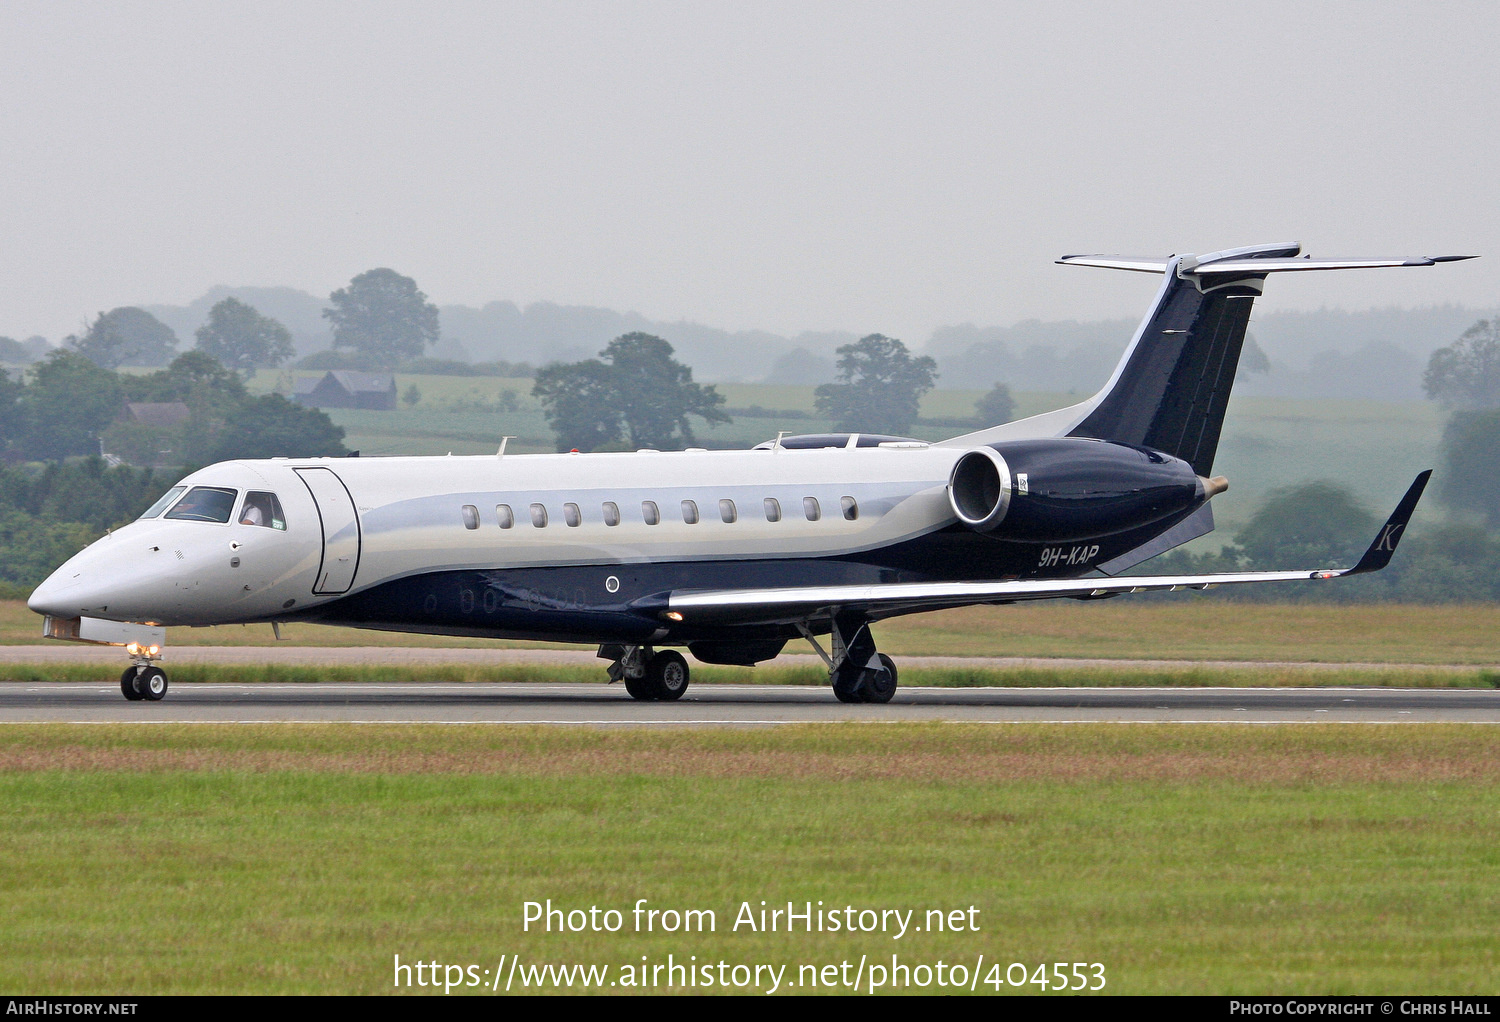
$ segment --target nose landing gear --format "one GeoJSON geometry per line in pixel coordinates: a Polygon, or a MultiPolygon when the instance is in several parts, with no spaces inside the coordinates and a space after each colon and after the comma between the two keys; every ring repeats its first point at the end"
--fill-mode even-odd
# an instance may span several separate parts
{"type": "Polygon", "coordinates": [[[126,699],[132,701],[161,701],[169,688],[166,672],[151,662],[159,658],[159,647],[144,647],[133,643],[126,647],[134,663],[121,674],[121,690],[126,699]]]}

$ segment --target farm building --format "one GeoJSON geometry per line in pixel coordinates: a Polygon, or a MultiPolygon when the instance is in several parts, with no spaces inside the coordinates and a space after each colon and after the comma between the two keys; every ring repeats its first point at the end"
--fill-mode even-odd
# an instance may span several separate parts
{"type": "Polygon", "coordinates": [[[327,371],[321,378],[303,378],[296,382],[293,400],[305,406],[320,408],[343,408],[377,410],[394,410],[397,406],[397,391],[394,376],[389,373],[370,373],[341,370],[327,371]]]}

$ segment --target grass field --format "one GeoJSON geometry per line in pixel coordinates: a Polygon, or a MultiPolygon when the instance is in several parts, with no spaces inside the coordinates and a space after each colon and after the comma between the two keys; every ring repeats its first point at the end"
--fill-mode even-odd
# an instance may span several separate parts
{"type": "MultiPolygon", "coordinates": [[[[1070,601],[1006,607],[976,607],[918,615],[880,623],[874,630],[882,649],[895,656],[975,656],[1274,661],[1316,661],[1334,663],[1457,664],[1492,665],[1500,662],[1500,605],[1400,605],[1230,604],[1183,593],[1180,600],[1145,603],[1122,600],[1088,603],[1070,601]]],[[[545,647],[549,644],[451,638],[291,623],[282,629],[287,646],[545,647]]],[[[223,626],[211,628],[175,628],[168,631],[168,646],[275,646],[269,626],[223,626]]],[[[0,660],[4,645],[40,643],[41,619],[18,600],[0,602],[0,660]]],[[[808,650],[803,642],[789,644],[788,651],[808,650]]]]}
{"type": "Polygon", "coordinates": [[[1500,953],[1500,768],[1487,727],[904,726],[685,731],[428,727],[10,727],[0,730],[1,986],[21,992],[390,992],[394,957],[486,968],[513,954],[525,965],[598,964],[609,968],[677,960],[789,966],[783,984],[810,976],[798,967],[859,963],[962,964],[1002,983],[1009,963],[1102,963],[1109,993],[1493,993],[1500,953]],[[976,909],[977,932],[803,933],[731,931],[740,903],[872,909],[976,909]],[[523,932],[522,902],[551,900],[560,907],[624,911],[621,933],[523,932]],[[654,908],[714,910],[714,933],[632,933],[629,910],[642,897],[654,908]]]}

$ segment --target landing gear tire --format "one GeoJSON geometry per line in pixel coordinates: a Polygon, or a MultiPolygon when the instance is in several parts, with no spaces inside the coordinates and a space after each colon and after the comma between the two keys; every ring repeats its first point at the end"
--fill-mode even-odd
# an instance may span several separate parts
{"type": "Polygon", "coordinates": [[[863,701],[870,703],[888,703],[896,692],[898,671],[894,662],[887,654],[877,654],[882,669],[864,671],[864,683],[862,687],[863,701]]]}
{"type": "Polygon", "coordinates": [[[680,654],[671,650],[665,650],[655,654],[648,662],[645,681],[649,684],[653,697],[659,700],[673,701],[679,699],[687,689],[689,681],[689,670],[685,658],[680,654]]]}
{"type": "Polygon", "coordinates": [[[863,692],[865,672],[846,660],[835,673],[833,688],[836,698],[842,703],[859,703],[865,701],[863,692]]]}
{"type": "Polygon", "coordinates": [[[877,654],[879,668],[860,668],[847,661],[836,673],[833,686],[834,694],[839,701],[846,703],[888,703],[895,694],[897,687],[897,669],[893,660],[885,654],[877,654]]]}
{"type": "Polygon", "coordinates": [[[625,677],[624,685],[629,695],[638,701],[648,701],[656,698],[654,690],[646,677],[635,678],[625,677]]]}
{"type": "Polygon", "coordinates": [[[138,686],[138,668],[130,665],[122,674],[120,680],[122,693],[128,701],[138,701],[144,698],[142,691],[138,686]]]}
{"type": "Polygon", "coordinates": [[[137,684],[141,694],[140,698],[151,701],[160,701],[167,694],[168,682],[166,674],[162,669],[155,667],[149,667],[139,674],[137,684]]]}

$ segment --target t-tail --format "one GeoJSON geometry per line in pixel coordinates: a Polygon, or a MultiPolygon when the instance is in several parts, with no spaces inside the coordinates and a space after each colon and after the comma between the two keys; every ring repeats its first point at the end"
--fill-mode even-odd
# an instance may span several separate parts
{"type": "Polygon", "coordinates": [[[1155,300],[1106,385],[1086,402],[945,441],[946,445],[967,446],[1021,438],[1074,436],[1121,442],[1162,451],[1188,462],[1200,477],[1210,475],[1253,304],[1271,272],[1429,265],[1473,257],[1455,256],[1367,260],[1317,260],[1300,256],[1301,245],[1293,243],[1232,249],[1201,256],[1140,257],[1075,255],[1062,257],[1059,263],[1163,274],[1163,280],[1155,300]]]}

